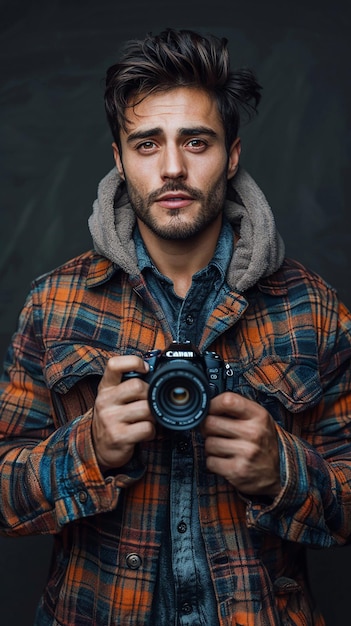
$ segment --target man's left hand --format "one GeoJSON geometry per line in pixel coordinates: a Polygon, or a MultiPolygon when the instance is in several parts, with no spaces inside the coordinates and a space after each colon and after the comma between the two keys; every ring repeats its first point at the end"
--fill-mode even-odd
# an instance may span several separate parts
{"type": "Polygon", "coordinates": [[[233,392],[226,392],[217,396],[211,401],[209,413],[200,428],[205,438],[205,450],[207,458],[207,469],[225,478],[243,494],[252,495],[262,495],[274,497],[279,493],[281,486],[279,467],[279,451],[276,430],[273,418],[262,406],[233,392]]]}

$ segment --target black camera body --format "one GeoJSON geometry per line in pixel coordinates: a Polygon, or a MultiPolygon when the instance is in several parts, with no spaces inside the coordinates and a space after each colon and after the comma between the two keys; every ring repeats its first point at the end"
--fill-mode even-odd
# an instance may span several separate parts
{"type": "Polygon", "coordinates": [[[155,350],[147,352],[143,358],[149,365],[149,371],[145,376],[133,371],[123,375],[123,380],[134,377],[139,377],[149,383],[148,399],[151,412],[157,421],[165,427],[177,431],[186,430],[198,426],[207,414],[211,398],[225,391],[225,369],[223,361],[217,353],[206,351],[201,353],[191,342],[187,341],[182,343],[172,342],[165,351],[155,350]]]}

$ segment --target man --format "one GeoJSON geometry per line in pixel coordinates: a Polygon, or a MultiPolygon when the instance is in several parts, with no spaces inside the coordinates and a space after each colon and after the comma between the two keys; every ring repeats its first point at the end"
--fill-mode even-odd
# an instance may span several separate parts
{"type": "MultiPolygon", "coordinates": [[[[235,625],[324,624],[310,596],[306,579],[305,546],[326,547],[345,543],[350,535],[351,458],[350,391],[351,318],[332,288],[296,262],[284,258],[284,248],[265,197],[248,174],[239,167],[240,145],[238,130],[241,110],[255,111],[261,88],[249,70],[230,71],[226,41],[170,29],[127,45],[121,60],[107,72],[106,109],[113,134],[116,168],[102,180],[89,224],[95,248],[34,282],[7,356],[1,394],[1,529],[3,534],[55,533],[55,550],[49,577],[34,623],[39,626],[176,625],[235,625]],[[192,428],[172,428],[154,413],[148,393],[162,358],[180,356],[185,368],[193,353],[189,340],[202,356],[215,351],[226,372],[224,389],[218,387],[203,418],[192,428]],[[163,350],[155,365],[148,351],[163,350]],[[182,344],[172,351],[172,340],[182,344]]],[[[185,390],[181,385],[172,391],[181,410],[185,390]]]]}

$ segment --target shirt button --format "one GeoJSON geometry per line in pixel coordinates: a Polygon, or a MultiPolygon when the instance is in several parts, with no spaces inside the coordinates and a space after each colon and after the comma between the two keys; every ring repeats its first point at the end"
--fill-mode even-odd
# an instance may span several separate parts
{"type": "Polygon", "coordinates": [[[193,609],[190,603],[186,602],[184,602],[181,608],[182,612],[188,615],[193,612],[192,611],[193,609]]]}
{"type": "Polygon", "coordinates": [[[185,533],[187,530],[187,524],[183,521],[178,524],[177,529],[179,533],[185,533]]]}
{"type": "Polygon", "coordinates": [[[138,569],[141,565],[142,561],[141,557],[137,554],[135,553],[131,553],[126,556],[126,561],[128,568],[134,570],[138,569]]]}
{"type": "Polygon", "coordinates": [[[187,315],[185,320],[187,325],[192,325],[194,323],[194,319],[193,315],[189,314],[187,315]]]}
{"type": "Polygon", "coordinates": [[[88,495],[86,491],[80,491],[78,495],[79,500],[81,503],[85,503],[87,501],[88,497],[88,495]]]}
{"type": "Polygon", "coordinates": [[[189,449],[190,446],[189,441],[185,440],[180,440],[177,444],[177,448],[180,453],[186,453],[189,449]]]}

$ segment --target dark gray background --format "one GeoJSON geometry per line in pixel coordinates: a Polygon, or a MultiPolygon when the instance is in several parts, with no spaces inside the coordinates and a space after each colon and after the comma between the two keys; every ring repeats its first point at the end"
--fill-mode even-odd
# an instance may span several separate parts
{"type": "MultiPolygon", "coordinates": [[[[259,117],[242,130],[243,148],[242,162],[263,189],[275,213],[278,226],[286,242],[287,252],[321,274],[336,287],[345,303],[351,307],[349,272],[351,257],[349,205],[350,151],[350,49],[348,0],[306,2],[216,0],[208,4],[190,0],[179,0],[168,5],[165,1],[54,0],[0,1],[1,108],[0,231],[0,347],[2,356],[15,328],[17,315],[29,288],[31,279],[91,246],[87,223],[99,179],[113,166],[110,135],[103,111],[103,82],[106,68],[113,63],[123,40],[170,26],[190,28],[229,37],[233,66],[252,66],[264,88],[259,117]]],[[[43,538],[0,539],[0,626],[30,626],[49,562],[51,539],[43,538]]],[[[351,553],[349,548],[310,553],[311,580],[319,603],[323,608],[329,626],[348,625],[351,553]]]]}

